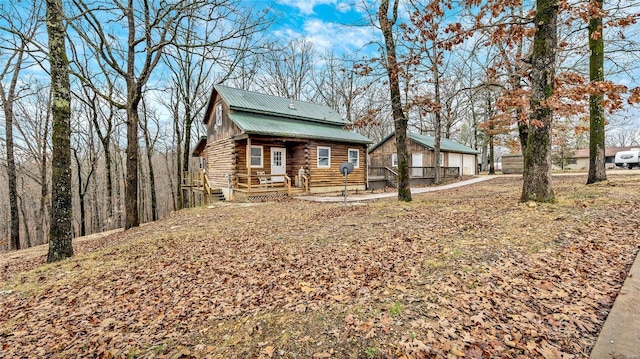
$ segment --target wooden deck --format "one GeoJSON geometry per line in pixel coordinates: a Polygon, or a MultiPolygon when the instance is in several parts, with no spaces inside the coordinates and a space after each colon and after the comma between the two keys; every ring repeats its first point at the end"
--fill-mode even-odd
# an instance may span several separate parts
{"type": "MultiPolygon", "coordinates": [[[[292,178],[287,175],[276,175],[284,178],[284,182],[271,182],[271,174],[266,173],[262,176],[269,178],[269,181],[258,181],[258,176],[253,176],[246,174],[241,174],[237,175],[237,185],[232,188],[234,195],[234,199],[245,200],[256,200],[275,198],[284,196],[301,195],[309,192],[309,181],[307,176],[302,176],[302,180],[301,187],[298,187],[293,183],[295,178],[292,178]]],[[[189,199],[195,201],[194,193],[199,193],[203,198],[205,202],[210,202],[215,195],[220,191],[211,187],[208,180],[207,175],[203,172],[183,172],[181,181],[183,189],[190,192],[189,199]]]]}

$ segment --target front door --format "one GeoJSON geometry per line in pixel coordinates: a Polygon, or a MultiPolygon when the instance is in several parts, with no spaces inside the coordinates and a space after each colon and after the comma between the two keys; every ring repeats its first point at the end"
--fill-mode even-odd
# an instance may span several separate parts
{"type": "Polygon", "coordinates": [[[412,163],[411,167],[413,167],[412,170],[412,177],[420,178],[423,177],[423,162],[422,153],[412,153],[412,163]]]}
{"type": "Polygon", "coordinates": [[[271,147],[271,178],[272,182],[284,182],[284,176],[277,176],[280,175],[284,175],[286,172],[286,149],[277,147],[271,147]]]}

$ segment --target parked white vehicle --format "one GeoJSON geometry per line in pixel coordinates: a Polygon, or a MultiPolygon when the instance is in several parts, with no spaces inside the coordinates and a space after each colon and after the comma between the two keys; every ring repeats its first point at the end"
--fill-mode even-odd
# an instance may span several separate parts
{"type": "Polygon", "coordinates": [[[616,167],[631,168],[629,169],[636,167],[640,167],[640,148],[634,148],[628,151],[620,151],[615,154],[615,163],[616,167]]]}

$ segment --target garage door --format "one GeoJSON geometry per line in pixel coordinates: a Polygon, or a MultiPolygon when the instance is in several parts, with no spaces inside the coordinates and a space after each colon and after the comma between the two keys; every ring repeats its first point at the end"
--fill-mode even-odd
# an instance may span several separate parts
{"type": "Polygon", "coordinates": [[[459,168],[459,172],[461,175],[462,171],[462,154],[454,153],[449,153],[448,156],[448,167],[457,167],[459,168]]]}
{"type": "Polygon", "coordinates": [[[476,173],[476,158],[477,156],[473,154],[464,154],[463,157],[463,172],[462,170],[463,175],[475,175],[476,173]]]}

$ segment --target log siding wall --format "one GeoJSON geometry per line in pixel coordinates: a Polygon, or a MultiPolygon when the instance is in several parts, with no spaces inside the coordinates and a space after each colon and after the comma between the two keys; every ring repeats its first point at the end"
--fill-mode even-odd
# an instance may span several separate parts
{"type": "MultiPolygon", "coordinates": [[[[386,141],[369,154],[371,167],[385,167],[393,168],[391,161],[392,154],[396,153],[396,147],[395,136],[392,136],[386,141]]],[[[422,146],[407,138],[408,142],[409,166],[413,167],[411,154],[416,153],[422,153],[422,167],[431,167],[435,166],[434,157],[434,151],[433,151],[422,146]]],[[[444,155],[444,167],[448,166],[448,156],[444,155]]]]}
{"type": "MultiPolygon", "coordinates": [[[[339,172],[339,166],[348,159],[348,149],[357,149],[359,153],[359,167],[354,169],[353,173],[349,175],[348,182],[349,186],[355,186],[366,187],[366,170],[367,166],[366,145],[352,144],[324,141],[297,142],[302,140],[296,140],[283,142],[270,140],[269,138],[251,137],[251,146],[263,146],[263,168],[251,167],[252,185],[258,185],[257,171],[264,171],[269,174],[271,170],[271,147],[281,147],[286,149],[286,172],[293,180],[301,167],[305,170],[305,174],[309,176],[311,188],[334,187],[344,185],[344,178],[339,172]],[[331,161],[329,168],[317,168],[317,147],[331,147],[331,161]]],[[[236,173],[248,174],[247,161],[247,140],[236,141],[235,147],[236,161],[236,173]]]]}
{"type": "Polygon", "coordinates": [[[367,159],[366,150],[366,145],[361,145],[320,141],[310,141],[309,152],[309,165],[310,187],[336,187],[344,185],[344,176],[339,173],[339,168],[342,163],[348,160],[348,149],[359,149],[359,167],[354,169],[353,173],[348,176],[348,182],[349,186],[360,185],[366,186],[367,159]],[[331,151],[330,155],[331,159],[329,168],[318,168],[317,163],[317,155],[318,147],[330,147],[331,151]]]}
{"type": "Polygon", "coordinates": [[[226,188],[227,186],[227,180],[225,177],[226,173],[234,174],[236,163],[234,151],[234,141],[231,139],[225,139],[214,142],[207,143],[207,176],[212,186],[226,188]]]}

